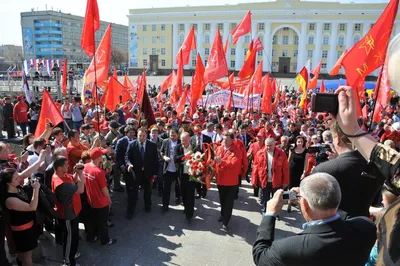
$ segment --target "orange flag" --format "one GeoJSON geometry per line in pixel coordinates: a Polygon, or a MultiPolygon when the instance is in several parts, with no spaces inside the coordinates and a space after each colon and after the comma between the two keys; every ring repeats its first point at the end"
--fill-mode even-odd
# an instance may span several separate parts
{"type": "Polygon", "coordinates": [[[63,68],[63,73],[62,88],[62,92],[65,96],[67,93],[67,78],[68,72],[67,68],[68,62],[67,58],[65,58],[63,68]]]}
{"type": "Polygon", "coordinates": [[[225,42],[224,49],[225,56],[227,53],[228,47],[229,43],[228,45],[229,38],[230,37],[228,37],[225,42]]]}
{"type": "Polygon", "coordinates": [[[191,51],[196,49],[196,44],[195,35],[194,26],[192,25],[190,30],[188,34],[176,56],[176,64],[178,65],[180,61],[180,58],[182,57],[183,63],[183,65],[185,65],[189,64],[189,62],[191,51]],[[179,54],[181,51],[182,53],[181,57],[180,56],[179,54]]]}
{"type": "Polygon", "coordinates": [[[393,27],[394,21],[396,17],[398,9],[399,0],[391,0],[379,18],[374,25],[364,37],[347,52],[342,61],[342,65],[345,69],[345,74],[349,85],[354,87],[369,74],[384,64],[387,49],[393,27]]]}
{"type": "Polygon", "coordinates": [[[203,79],[205,70],[205,68],[203,64],[202,59],[199,53],[198,52],[197,56],[195,73],[192,78],[192,83],[190,101],[190,115],[192,116],[194,113],[197,107],[197,103],[198,101],[202,96],[206,84],[205,84],[203,79]]]}
{"type": "Polygon", "coordinates": [[[240,79],[244,79],[252,75],[254,75],[253,74],[255,70],[256,54],[257,54],[256,49],[252,49],[248,57],[244,63],[241,69],[238,74],[238,76],[240,79]]]}
{"type": "Polygon", "coordinates": [[[245,100],[247,100],[250,95],[255,94],[260,94],[262,91],[261,82],[262,84],[262,61],[261,61],[253,75],[250,81],[249,86],[249,87],[246,92],[245,96],[245,100]]]}
{"type": "MultiPolygon", "coordinates": [[[[264,86],[263,96],[262,100],[261,107],[260,107],[263,112],[267,114],[271,114],[271,107],[272,93],[271,89],[270,82],[266,82],[266,86],[264,86]]],[[[265,80],[269,80],[269,74],[268,72],[265,76],[265,80]]]]}
{"type": "MultiPolygon", "coordinates": [[[[172,82],[171,86],[172,88],[170,98],[170,103],[173,104],[177,103],[179,96],[183,95],[182,94],[183,76],[184,69],[183,71],[183,64],[180,62],[183,62],[183,60],[180,60],[178,65],[177,66],[178,69],[177,69],[176,73],[177,74],[172,77],[172,82]]],[[[182,56],[182,52],[180,50],[179,55],[182,56]]]]}
{"type": "Polygon", "coordinates": [[[122,99],[122,103],[126,103],[127,101],[132,99],[132,97],[131,95],[135,93],[135,88],[131,81],[130,80],[126,74],[124,77],[123,85],[125,89],[123,90],[122,99]]]}
{"type": "Polygon", "coordinates": [[[104,97],[105,105],[106,108],[113,112],[115,111],[117,105],[120,104],[120,97],[123,93],[124,89],[124,86],[113,76],[112,75],[109,79],[108,85],[108,89],[104,97]]]}
{"type": "Polygon", "coordinates": [[[235,44],[236,44],[239,38],[240,37],[250,32],[251,32],[251,13],[249,10],[241,22],[231,31],[232,39],[232,43],[235,44]]]}
{"type": "Polygon", "coordinates": [[[274,97],[274,101],[271,106],[272,108],[272,112],[275,112],[277,107],[279,97],[278,96],[278,92],[276,92],[274,97]]]}
{"type": "Polygon", "coordinates": [[[379,76],[378,80],[376,83],[376,88],[375,86],[374,94],[376,101],[380,103],[382,107],[386,107],[386,106],[389,102],[391,97],[390,94],[390,87],[391,89],[390,81],[388,76],[387,61],[385,61],[385,63],[382,67],[379,76]]]}
{"type": "Polygon", "coordinates": [[[95,48],[96,50],[95,39],[95,33],[100,27],[100,20],[98,7],[97,0],[87,0],[86,12],[83,25],[81,39],[81,46],[85,53],[90,57],[94,56],[95,48]]]}
{"type": "Polygon", "coordinates": [[[342,64],[342,61],[347,52],[347,50],[345,50],[337,61],[331,70],[329,74],[330,76],[334,76],[338,75],[342,64]]]}
{"type": "Polygon", "coordinates": [[[310,79],[309,83],[308,84],[308,90],[311,90],[317,88],[318,76],[319,76],[322,64],[322,61],[320,61],[318,65],[310,72],[315,75],[314,76],[314,77],[310,79]]]}
{"type": "Polygon", "coordinates": [[[160,90],[159,94],[158,94],[156,99],[160,102],[162,100],[162,96],[169,87],[171,87],[173,75],[174,75],[174,70],[173,70],[170,75],[166,78],[164,80],[160,85],[161,90],[160,90]]]}
{"type": "Polygon", "coordinates": [[[46,124],[51,123],[55,126],[64,121],[63,117],[60,112],[55,103],[51,97],[47,90],[43,90],[42,106],[41,108],[40,115],[34,136],[37,138],[38,137],[44,132],[46,128],[46,124]]]}
{"type": "Polygon", "coordinates": [[[176,110],[178,114],[183,113],[185,108],[185,106],[187,99],[189,88],[189,87],[190,86],[186,85],[182,96],[179,100],[177,107],[176,105],[176,110]]]}
{"type": "Polygon", "coordinates": [[[324,81],[322,78],[319,91],[321,93],[326,93],[325,84],[324,85],[324,81]]]}
{"type": "Polygon", "coordinates": [[[219,79],[228,75],[228,70],[225,53],[224,53],[220,34],[219,29],[217,29],[215,35],[211,51],[208,60],[204,75],[204,82],[206,83],[214,81],[219,79]]]}

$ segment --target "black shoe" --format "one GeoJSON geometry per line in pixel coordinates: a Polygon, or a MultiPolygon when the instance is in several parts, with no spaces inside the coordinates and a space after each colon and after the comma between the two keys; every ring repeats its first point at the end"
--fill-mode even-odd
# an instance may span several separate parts
{"type": "Polygon", "coordinates": [[[207,190],[205,190],[202,194],[201,196],[204,200],[206,198],[207,194],[207,190]]]}
{"type": "Polygon", "coordinates": [[[109,242],[108,242],[104,244],[101,245],[112,245],[116,243],[117,241],[117,239],[110,239],[109,242]]]}
{"type": "Polygon", "coordinates": [[[276,218],[279,222],[280,219],[280,216],[278,215],[277,214],[276,218]]]}
{"type": "Polygon", "coordinates": [[[227,234],[229,231],[229,229],[227,225],[222,225],[222,226],[221,230],[226,232],[227,234]]]}
{"type": "Polygon", "coordinates": [[[178,205],[181,203],[181,200],[178,198],[177,197],[175,202],[177,206],[178,205]]]}
{"type": "Polygon", "coordinates": [[[218,222],[222,222],[223,221],[223,217],[221,215],[218,219],[218,222]]]}
{"type": "Polygon", "coordinates": [[[200,199],[201,197],[200,193],[199,195],[198,193],[195,197],[196,199],[200,199]]]}
{"type": "Polygon", "coordinates": [[[192,217],[186,217],[186,220],[188,224],[191,224],[192,220],[192,217]]]}
{"type": "Polygon", "coordinates": [[[117,192],[124,192],[125,191],[123,187],[117,187],[119,188],[114,188],[114,191],[117,192]]]}
{"type": "Polygon", "coordinates": [[[128,211],[126,215],[126,217],[129,221],[130,220],[133,218],[133,211],[128,211]]]}

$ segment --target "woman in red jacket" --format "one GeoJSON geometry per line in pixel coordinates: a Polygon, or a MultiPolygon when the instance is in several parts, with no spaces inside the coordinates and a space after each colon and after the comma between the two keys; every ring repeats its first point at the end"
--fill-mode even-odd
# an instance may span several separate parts
{"type": "Polygon", "coordinates": [[[238,177],[241,171],[242,161],[242,153],[237,145],[233,145],[234,137],[235,137],[233,133],[229,133],[225,132],[223,136],[223,145],[218,147],[216,151],[216,155],[214,159],[216,163],[216,173],[218,190],[220,199],[221,209],[221,217],[217,220],[223,223],[222,229],[226,231],[228,230],[228,224],[232,215],[234,199],[237,191],[238,183],[238,177]]]}

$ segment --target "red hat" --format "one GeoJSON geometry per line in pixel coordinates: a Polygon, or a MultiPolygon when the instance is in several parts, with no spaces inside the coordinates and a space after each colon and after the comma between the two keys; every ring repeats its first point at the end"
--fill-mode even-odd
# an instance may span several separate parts
{"type": "Polygon", "coordinates": [[[265,139],[265,134],[264,133],[260,131],[260,132],[257,133],[256,137],[264,137],[265,139]]]}
{"type": "Polygon", "coordinates": [[[18,98],[17,99],[18,101],[23,99],[23,97],[24,96],[20,95],[16,97],[18,98]]]}
{"type": "Polygon", "coordinates": [[[91,160],[92,159],[96,159],[106,154],[107,154],[107,150],[104,149],[104,150],[97,147],[93,149],[90,153],[91,160]]]}

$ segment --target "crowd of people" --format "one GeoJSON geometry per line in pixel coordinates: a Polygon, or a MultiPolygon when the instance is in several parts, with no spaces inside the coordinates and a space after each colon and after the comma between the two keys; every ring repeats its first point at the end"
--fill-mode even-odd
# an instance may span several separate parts
{"type": "MultiPolygon", "coordinates": [[[[260,198],[260,212],[264,216],[253,251],[256,265],[371,265],[375,265],[376,260],[385,261],[386,265],[399,260],[398,240],[388,232],[396,214],[390,213],[392,220],[386,221],[385,216],[399,198],[398,159],[397,151],[400,147],[400,130],[395,123],[400,121],[398,102],[394,101],[382,111],[380,124],[367,125],[367,120],[355,120],[351,89],[339,88],[339,117],[326,113],[314,113],[297,107],[300,100],[299,93],[288,89],[280,93],[276,110],[270,115],[256,110],[227,110],[222,106],[198,106],[192,116],[188,107],[178,115],[165,96],[161,110],[154,97],[151,99],[155,110],[155,124],[149,124],[131,99],[114,110],[105,110],[94,103],[82,104],[80,98],[58,100],[56,104],[64,118],[64,123],[59,125],[46,124],[46,130],[38,137],[34,136],[40,109],[40,102],[28,104],[21,94],[14,105],[7,96],[0,105],[0,127],[4,124],[8,139],[15,138],[16,123],[23,137],[23,153],[15,156],[6,142],[0,142],[0,157],[1,239],[6,235],[9,254],[18,254],[17,265],[32,265],[32,252],[44,230],[54,230],[57,243],[62,244],[65,265],[77,265],[79,238],[78,224],[84,223],[87,243],[100,240],[102,245],[111,245],[117,242],[109,234],[112,193],[126,191],[126,219],[133,219],[137,205],[139,189],[143,191],[144,211],[152,212],[152,192],[156,190],[162,204],[161,211],[168,212],[173,184],[176,204],[183,204],[186,219],[189,224],[195,215],[195,199],[207,197],[207,179],[194,182],[189,173],[190,155],[199,152],[204,153],[207,147],[211,147],[215,181],[221,206],[221,215],[218,219],[224,232],[232,231],[229,224],[242,180],[252,183],[255,196],[260,198]],[[300,209],[306,221],[304,233],[290,238],[274,241],[274,225],[282,207],[284,190],[290,191],[286,211],[291,212],[293,208],[300,209]],[[380,231],[377,243],[376,228],[370,217],[384,226],[385,234],[380,231]],[[372,134],[363,134],[368,126],[373,128],[372,134]]],[[[0,241],[1,265],[10,265],[5,256],[4,241],[0,241]]],[[[371,103],[369,98],[363,104],[371,103]]]]}

